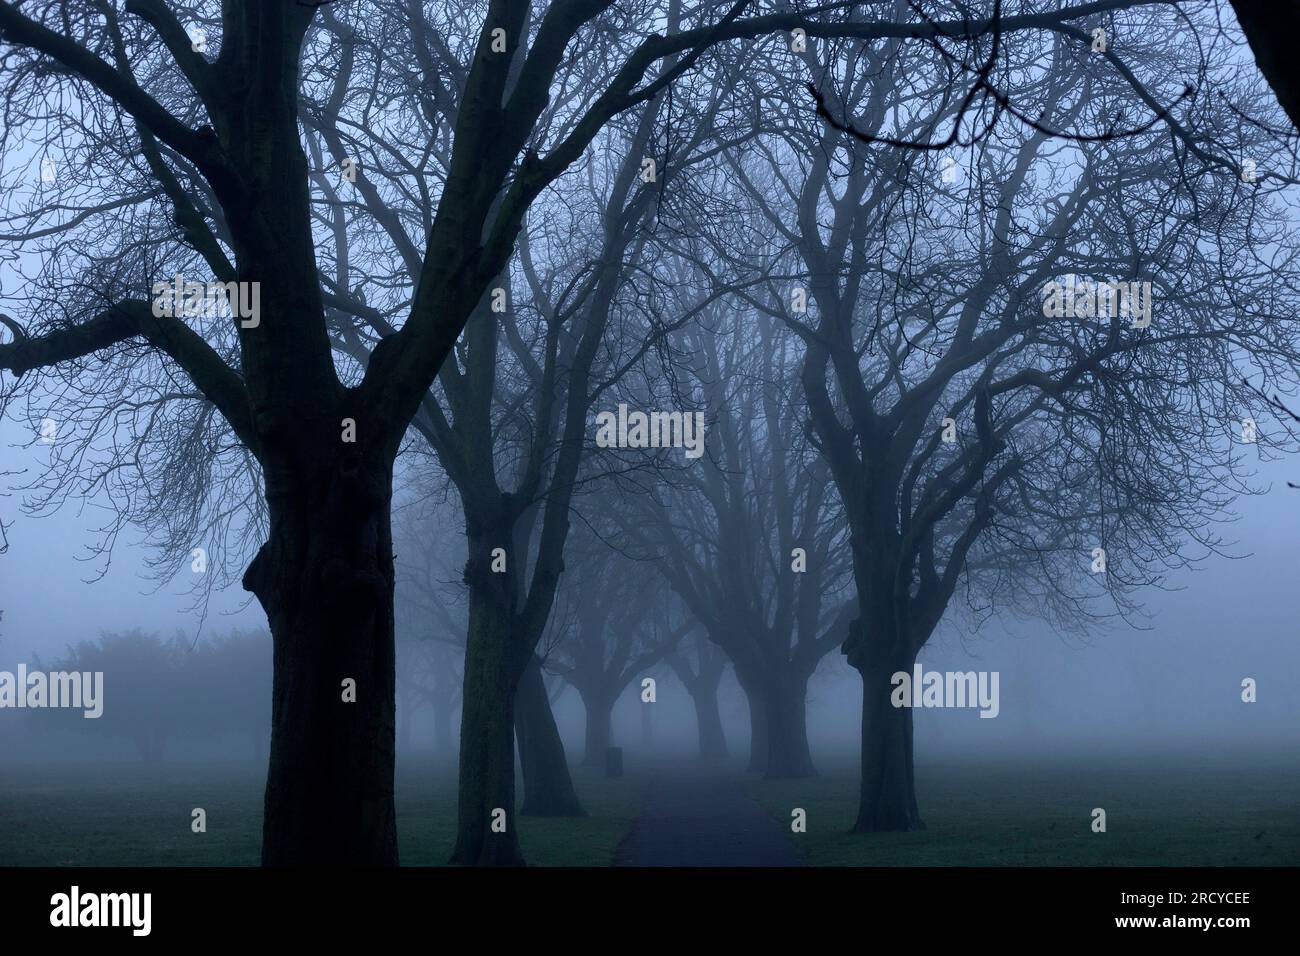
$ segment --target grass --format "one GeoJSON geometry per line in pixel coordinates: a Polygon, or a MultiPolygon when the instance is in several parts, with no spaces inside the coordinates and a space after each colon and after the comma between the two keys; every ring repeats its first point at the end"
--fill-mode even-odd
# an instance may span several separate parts
{"type": "MultiPolygon", "coordinates": [[[[822,777],[796,781],[748,780],[748,793],[770,812],[808,864],[822,866],[971,865],[1175,866],[1179,865],[1300,866],[1300,753],[1243,754],[1230,759],[1076,757],[1023,761],[990,758],[921,766],[917,788],[926,831],[903,834],[849,835],[859,793],[855,767],[825,762],[822,777]],[[790,810],[797,806],[808,810],[808,833],[789,834],[790,810]],[[1107,833],[1095,835],[1089,827],[1094,806],[1107,810],[1107,833]]],[[[150,767],[128,763],[0,766],[0,865],[71,865],[241,866],[258,864],[263,776],[252,764],[173,763],[150,767]],[[207,833],[190,832],[191,809],[207,810],[207,833]]],[[[590,816],[578,819],[518,818],[520,840],[528,863],[542,866],[607,866],[638,811],[644,774],[611,781],[575,768],[575,785],[590,816]]],[[[454,838],[455,784],[453,767],[407,763],[399,770],[396,795],[401,859],[405,865],[436,866],[446,863],[454,838]]]]}
{"type": "MultiPolygon", "coordinates": [[[[0,866],[255,866],[259,863],[264,771],[247,764],[176,763],[148,767],[131,763],[5,766],[0,778],[0,866]],[[207,833],[191,832],[191,811],[198,806],[207,811],[207,833]]],[[[546,866],[607,866],[638,810],[639,781],[632,777],[610,781],[575,769],[575,785],[589,817],[573,819],[518,818],[521,845],[529,864],[546,866]]],[[[400,856],[404,865],[444,866],[453,846],[456,808],[454,769],[425,763],[399,771],[396,788],[400,856]]]]}
{"type": "MultiPolygon", "coordinates": [[[[640,780],[632,776],[611,780],[574,767],[574,784],[588,817],[582,818],[518,817],[521,849],[530,866],[610,866],[616,849],[639,811],[640,780]]],[[[456,801],[454,771],[425,767],[399,780],[396,793],[399,834],[399,854],[404,865],[437,866],[445,864],[451,853],[455,839],[456,801]]]]}
{"type": "Polygon", "coordinates": [[[749,793],[788,829],[793,807],[807,809],[808,832],[789,836],[808,865],[821,866],[1294,866],[1300,864],[1300,756],[1291,752],[1240,756],[1215,762],[1169,758],[1041,759],[1032,763],[986,760],[926,766],[918,770],[918,801],[926,830],[910,833],[850,835],[858,800],[857,771],[841,765],[810,781],[750,781],[749,793]],[[1092,810],[1097,806],[1107,810],[1107,833],[1091,831],[1092,810]]]}

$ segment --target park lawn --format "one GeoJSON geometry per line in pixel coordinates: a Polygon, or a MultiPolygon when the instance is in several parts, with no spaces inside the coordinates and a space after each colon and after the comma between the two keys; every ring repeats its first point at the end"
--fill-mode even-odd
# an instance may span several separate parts
{"type": "MultiPolygon", "coordinates": [[[[0,770],[0,866],[255,866],[259,863],[264,771],[249,764],[176,762],[150,766],[127,763],[90,763],[78,765],[10,765],[0,770]],[[207,811],[207,833],[191,833],[191,812],[197,806],[207,811]]],[[[535,866],[608,866],[639,808],[639,782],[634,778],[608,780],[575,770],[575,786],[590,816],[577,819],[519,818],[520,839],[527,862],[535,866]]],[[[422,764],[399,770],[396,786],[400,857],[404,866],[440,866],[446,863],[453,845],[456,808],[454,770],[422,764]]]]}
{"type": "MultiPolygon", "coordinates": [[[[640,781],[633,776],[610,780],[577,767],[572,770],[575,788],[588,816],[583,818],[518,817],[521,849],[527,864],[537,866],[610,866],[615,852],[640,808],[640,781]]],[[[442,866],[451,855],[455,838],[456,804],[454,773],[422,770],[399,780],[396,794],[399,832],[399,852],[403,865],[442,866]]]]}
{"type": "Polygon", "coordinates": [[[817,866],[1300,866],[1300,762],[1293,752],[1252,755],[1214,761],[1202,759],[1105,758],[1045,759],[1022,763],[1006,758],[918,767],[918,803],[927,829],[913,833],[850,835],[859,796],[856,771],[842,765],[828,768],[824,776],[808,780],[778,781],[751,779],[747,792],[789,830],[792,808],[807,810],[807,833],[788,835],[807,864],[817,866]],[[1091,832],[1092,810],[1099,806],[1107,811],[1107,833],[1091,832]]]}

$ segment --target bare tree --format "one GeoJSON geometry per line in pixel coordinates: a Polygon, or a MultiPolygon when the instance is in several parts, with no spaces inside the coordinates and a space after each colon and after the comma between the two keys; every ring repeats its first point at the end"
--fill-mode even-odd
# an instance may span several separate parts
{"type": "Polygon", "coordinates": [[[417,459],[407,469],[415,499],[394,510],[394,542],[396,555],[395,616],[397,651],[399,742],[406,747],[414,714],[427,705],[432,716],[435,752],[442,757],[454,756],[457,749],[450,732],[461,689],[466,627],[466,607],[457,569],[463,564],[463,549],[454,546],[455,539],[439,534],[439,530],[454,519],[454,509],[437,493],[428,493],[431,462],[417,459]]]}
{"type": "Polygon", "coordinates": [[[547,668],[578,690],[586,712],[584,767],[603,767],[611,741],[611,709],[628,685],[672,653],[689,625],[672,613],[671,595],[662,587],[646,586],[644,566],[627,560],[606,544],[587,535],[567,562],[578,584],[572,593],[562,592],[560,600],[568,612],[561,617],[568,621],[547,660],[547,668]]]}
{"type": "MultiPolygon", "coordinates": [[[[149,502],[156,469],[177,460],[156,425],[211,445],[189,477],[195,513],[204,513],[218,453],[246,455],[261,479],[266,534],[241,579],[266,610],[275,645],[271,751],[265,801],[263,859],[266,864],[396,863],[393,571],[390,514],[393,461],[458,340],[507,267],[529,207],[576,162],[609,121],[652,100],[679,80],[717,68],[709,51],[754,40],[785,43],[791,30],[865,43],[900,36],[924,45],[979,44],[993,24],[969,19],[963,3],[934,4],[934,12],[897,5],[897,19],[877,19],[874,3],[797,4],[775,13],[749,15],[751,0],[688,9],[648,2],[491,0],[472,5],[383,0],[354,5],[262,0],[169,4],[165,0],[1,2],[6,162],[28,169],[57,150],[61,173],[35,190],[4,242],[21,253],[41,253],[19,318],[4,318],[13,340],[0,347],[0,367],[62,401],[62,418],[76,420],[79,397],[91,394],[104,412],[84,422],[85,434],[121,438],[98,467],[134,481],[126,496],[149,502]],[[404,281],[380,267],[362,283],[336,281],[351,270],[321,266],[346,245],[321,229],[313,209],[332,200],[316,183],[303,128],[357,147],[337,168],[363,198],[380,184],[367,179],[367,159],[382,155],[406,162],[415,215],[388,216],[367,200],[345,226],[396,252],[415,282],[392,316],[375,312],[365,296],[404,281]],[[154,314],[156,283],[182,273],[258,292],[256,316],[154,314]],[[331,330],[340,314],[388,323],[364,364],[341,357],[331,330]],[[436,135],[408,143],[412,116],[424,116],[436,135]],[[429,161],[434,140],[451,145],[444,165],[429,161]]],[[[509,701],[468,715],[477,735],[463,740],[459,862],[518,862],[514,828],[497,835],[487,827],[492,809],[513,805],[509,701]]],[[[510,686],[529,658],[527,641],[508,641],[484,600],[471,601],[471,629],[495,636],[471,643],[465,679],[472,686],[510,686]]],[[[492,550],[510,546],[510,522],[471,522],[467,576],[496,607],[509,605],[517,593],[490,573],[492,550]]],[[[1105,0],[998,18],[997,31],[1043,30],[1104,10],[1145,5],[1136,0],[1105,0]]],[[[557,555],[569,517],[556,507],[539,530],[539,554],[557,555]]],[[[527,622],[545,621],[553,589],[542,586],[520,611],[527,622]]],[[[542,578],[559,572],[550,557],[536,563],[542,578]]],[[[562,443],[561,458],[577,457],[576,436],[562,443]]]]}
{"type": "MultiPolygon", "coordinates": [[[[1147,135],[1067,139],[1052,133],[1151,83],[1178,84],[1168,33],[1149,25],[1127,52],[1146,67],[1110,84],[1092,68],[1067,30],[1050,51],[1008,51],[1004,69],[1039,124],[1003,127],[948,158],[925,150],[883,152],[870,140],[919,141],[955,110],[951,102],[899,115],[890,102],[904,91],[942,89],[942,77],[866,50],[847,73],[878,78],[840,93],[856,128],[790,126],[779,142],[757,145],[737,165],[738,179],[781,240],[752,269],[770,279],[770,295],[748,301],[796,329],[805,344],[801,380],[816,445],[830,467],[850,528],[857,615],[843,649],[863,680],[862,781],[856,831],[905,830],[921,826],[913,777],[911,711],[891,701],[895,673],[910,672],[917,655],[959,594],[973,614],[1019,609],[1065,625],[1099,621],[1107,602],[1120,614],[1132,611],[1131,590],[1221,546],[1213,526],[1236,492],[1248,490],[1242,455],[1282,446],[1286,436],[1255,434],[1251,410],[1262,407],[1242,373],[1284,382],[1300,357],[1300,337],[1287,317],[1295,306],[1295,251],[1272,187],[1242,180],[1238,165],[1205,144],[1225,141],[1234,116],[1215,101],[1147,135]],[[892,98],[879,95],[886,77],[896,84],[892,98]]],[[[1203,66],[1212,78],[1223,63],[1203,66]]]]}
{"type": "Polygon", "coordinates": [[[697,631],[689,643],[694,651],[695,663],[691,664],[691,651],[679,648],[666,659],[692,698],[696,714],[700,757],[704,760],[717,760],[728,756],[728,747],[719,709],[718,692],[728,661],[725,653],[704,635],[697,631]]]}
{"type": "Polygon", "coordinates": [[[626,532],[658,568],[714,643],[726,651],[749,702],[753,737],[749,768],[775,778],[813,775],[805,723],[806,685],[823,656],[843,644],[849,619],[848,564],[842,557],[844,537],[828,468],[804,438],[801,418],[807,413],[797,395],[798,352],[791,336],[763,315],[756,324],[733,309],[715,309],[707,316],[706,324],[683,334],[678,349],[690,359],[693,392],[708,411],[710,455],[680,469],[669,484],[628,500],[626,532]]]}

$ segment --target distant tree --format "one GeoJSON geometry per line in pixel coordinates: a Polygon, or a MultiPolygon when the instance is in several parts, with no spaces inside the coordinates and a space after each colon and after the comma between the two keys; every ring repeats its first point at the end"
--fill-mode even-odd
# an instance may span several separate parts
{"type": "Polygon", "coordinates": [[[451,734],[455,710],[460,701],[467,620],[466,594],[459,573],[464,561],[464,543],[440,533],[441,529],[460,519],[459,511],[445,497],[437,467],[427,454],[413,456],[408,468],[410,501],[405,501],[395,514],[397,671],[401,743],[405,748],[416,713],[427,707],[432,718],[435,751],[442,757],[454,757],[458,750],[451,734]]]}
{"type": "Polygon", "coordinates": [[[40,670],[102,673],[103,714],[96,719],[85,719],[81,710],[63,708],[28,711],[30,718],[40,725],[102,736],[127,738],[134,744],[142,760],[153,764],[161,760],[168,740],[185,725],[190,700],[187,676],[188,648],[180,635],[168,641],[138,629],[127,632],[104,634],[96,641],[83,641],[69,648],[66,656],[46,664],[37,660],[36,665],[40,670]]]}
{"type": "MultiPolygon", "coordinates": [[[[855,129],[820,123],[790,123],[775,140],[755,144],[735,166],[737,181],[778,241],[748,248],[752,272],[769,278],[767,295],[746,300],[796,330],[805,348],[800,377],[813,443],[830,468],[849,528],[857,612],[842,650],[863,681],[862,774],[856,831],[905,830],[922,826],[915,793],[911,709],[892,704],[893,674],[908,671],[946,613],[1025,613],[1077,628],[1133,609],[1133,591],[1222,546],[1214,529],[1235,493],[1251,490],[1244,459],[1286,447],[1285,435],[1246,427],[1263,404],[1244,376],[1285,384],[1300,361],[1300,331],[1294,322],[1300,255],[1277,179],[1251,181],[1222,142],[1264,157],[1269,137],[1242,124],[1221,98],[1203,97],[1174,123],[1126,135],[1070,136],[1082,117],[1114,116],[1098,105],[1121,102],[1136,90],[1158,105],[1176,100],[1186,40],[1151,12],[1126,27],[1130,74],[1114,78],[1096,69],[1086,34],[1070,28],[1052,48],[1004,48],[998,67],[1032,124],[1006,122],[946,157],[929,149],[883,151],[879,141],[921,142],[957,115],[944,75],[898,59],[888,47],[851,51],[849,74],[891,79],[890,97],[878,81],[826,94],[855,129]],[[1096,304],[1088,283],[1120,282],[1128,301],[1096,304]],[[903,89],[915,92],[917,108],[900,114],[892,104],[903,89]],[[806,309],[794,307],[792,287],[807,293],[806,309]]],[[[1213,81],[1236,73],[1218,53],[1199,70],[1213,81]]],[[[966,130],[990,130],[988,113],[965,117],[966,130]]]]}
{"type": "Polygon", "coordinates": [[[176,704],[178,733],[196,735],[236,733],[246,737],[256,760],[265,759],[271,724],[272,641],[269,634],[261,630],[234,630],[226,635],[203,638],[184,648],[180,660],[180,695],[176,704]]]}
{"type": "Polygon", "coordinates": [[[696,715],[700,758],[706,760],[724,759],[729,753],[719,707],[718,691],[728,663],[727,655],[703,633],[697,632],[667,657],[667,661],[692,698],[696,715]]]}
{"type": "Polygon", "coordinates": [[[264,758],[270,726],[271,640],[264,631],[237,631],[192,642],[179,634],[169,640],[138,630],[103,635],[96,641],[84,641],[70,647],[66,656],[39,666],[43,669],[103,673],[103,715],[96,719],[83,719],[81,711],[64,709],[28,712],[36,726],[132,740],[144,761],[161,761],[170,741],[232,733],[246,736],[256,759],[264,758]]]}
{"type": "MultiPolygon", "coordinates": [[[[0,77],[7,92],[3,154],[28,199],[3,230],[6,255],[39,258],[18,318],[3,317],[12,340],[0,346],[0,368],[42,389],[29,411],[73,433],[50,468],[55,500],[80,481],[170,533],[165,564],[186,560],[185,532],[232,519],[211,493],[233,471],[228,493],[266,519],[248,523],[261,543],[241,579],[264,607],[275,642],[272,729],[263,834],[263,862],[396,864],[393,570],[390,516],[394,462],[438,375],[458,381],[452,352],[509,264],[526,217],[615,118],[642,109],[668,90],[726,90],[723,48],[773,47],[786,63],[793,29],[824,44],[840,37],[856,48],[899,37],[953,68],[956,87],[994,37],[1063,29],[1103,11],[1166,5],[1149,0],[1022,4],[975,16],[967,3],[791,3],[766,14],[751,0],[721,5],[587,0],[334,4],[302,0],[218,0],[174,6],[160,0],[65,0],[55,3],[0,2],[0,77]],[[151,300],[156,282],[179,274],[261,290],[257,320],[155,315],[151,300]],[[349,185],[346,219],[323,223],[316,213],[336,201],[317,179],[326,165],[349,185]],[[375,322],[383,329],[363,361],[350,358],[348,335],[375,322]],[[375,237],[360,276],[347,265],[357,234],[375,237]],[[368,177],[379,156],[406,169],[399,182],[368,177]],[[400,211],[369,197],[389,188],[417,198],[400,211]],[[374,309],[366,296],[401,287],[391,314],[374,309]],[[314,152],[306,129],[347,152],[314,152]],[[339,686],[355,679],[357,700],[344,705],[339,686]],[[58,169],[51,178],[28,175],[48,160],[58,169]]],[[[536,582],[513,622],[500,613],[521,601],[519,586],[489,576],[493,549],[515,547],[515,522],[538,500],[533,488],[502,492],[492,463],[471,457],[467,484],[484,482],[484,520],[467,508],[472,635],[466,666],[457,863],[518,863],[516,828],[490,830],[492,808],[513,805],[513,686],[524,673],[548,612],[570,512],[561,503],[581,443],[566,425],[553,471],[560,476],[539,533],[536,582]]],[[[589,392],[571,386],[566,421],[584,414],[589,392]]],[[[481,344],[497,333],[481,318],[469,332],[481,344]]],[[[469,413],[484,428],[482,391],[469,413]]],[[[481,377],[494,363],[490,356],[466,373],[481,377]]]]}
{"type": "Polygon", "coordinates": [[[828,467],[805,438],[796,377],[800,356],[792,335],[765,315],[754,321],[733,308],[710,310],[707,327],[685,331],[675,345],[687,359],[689,379],[682,385],[704,409],[710,435],[709,454],[675,472],[660,487],[626,498],[624,532],[637,555],[649,558],[708,636],[729,656],[750,706],[752,738],[750,769],[776,778],[814,775],[806,728],[806,685],[822,659],[845,641],[852,603],[842,521],[828,467]]]}
{"type": "Polygon", "coordinates": [[[586,716],[584,767],[604,767],[607,749],[612,745],[611,714],[613,706],[631,682],[648,675],[648,670],[672,652],[690,625],[674,613],[672,597],[666,588],[646,582],[647,566],[622,558],[604,543],[586,537],[583,548],[569,558],[574,588],[560,592],[567,620],[545,665],[579,692],[586,716]]]}

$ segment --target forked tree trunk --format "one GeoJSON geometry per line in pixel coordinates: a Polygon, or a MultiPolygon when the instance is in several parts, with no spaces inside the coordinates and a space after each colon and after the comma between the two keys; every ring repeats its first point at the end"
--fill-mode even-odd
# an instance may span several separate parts
{"type": "Polygon", "coordinates": [[[575,792],[562,741],[551,708],[540,665],[536,657],[532,656],[520,680],[516,696],[515,724],[524,783],[524,799],[521,814],[535,816],[562,817],[586,817],[575,792]]]}
{"type": "Polygon", "coordinates": [[[699,659],[700,669],[698,674],[694,673],[686,660],[676,655],[669,656],[669,662],[692,698],[696,714],[700,758],[706,760],[723,759],[729,754],[719,709],[718,691],[726,664],[720,653],[701,644],[699,659]]]}
{"type": "Polygon", "coordinates": [[[753,748],[747,769],[771,779],[802,778],[816,775],[809,749],[806,726],[806,677],[786,673],[774,674],[756,673],[748,669],[743,677],[738,669],[737,675],[750,707],[753,748]]]}
{"type": "Polygon", "coordinates": [[[859,648],[850,653],[850,662],[860,673],[863,683],[861,755],[861,787],[858,813],[852,833],[911,831],[925,828],[917,806],[914,775],[912,711],[910,707],[894,707],[891,700],[893,674],[900,671],[910,673],[916,656],[901,646],[902,642],[865,639],[853,639],[859,648]]]}
{"type": "Polygon", "coordinates": [[[290,482],[282,469],[266,472],[271,534],[244,575],[244,586],[255,594],[266,611],[274,641],[272,727],[263,834],[263,865],[397,865],[398,859],[393,793],[395,754],[395,666],[392,545],[390,525],[391,471],[384,462],[362,463],[355,453],[315,457],[290,482]]]}

